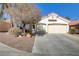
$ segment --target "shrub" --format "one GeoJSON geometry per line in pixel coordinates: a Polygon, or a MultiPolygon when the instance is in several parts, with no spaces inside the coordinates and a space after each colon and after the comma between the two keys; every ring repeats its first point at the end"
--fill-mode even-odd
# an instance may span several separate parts
{"type": "Polygon", "coordinates": [[[9,34],[17,36],[21,35],[22,31],[22,30],[16,27],[11,28],[8,32],[9,32],[9,34]]]}
{"type": "Polygon", "coordinates": [[[4,22],[5,24],[5,21],[1,19],[0,20],[0,24],[1,26],[4,22]]]}
{"type": "Polygon", "coordinates": [[[73,28],[71,29],[70,30],[70,34],[75,34],[75,29],[73,28]]]}

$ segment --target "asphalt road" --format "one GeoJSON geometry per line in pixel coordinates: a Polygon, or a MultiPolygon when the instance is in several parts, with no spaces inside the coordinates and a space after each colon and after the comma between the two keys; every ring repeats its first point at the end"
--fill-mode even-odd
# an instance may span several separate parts
{"type": "Polygon", "coordinates": [[[36,36],[36,37],[34,45],[32,52],[33,53],[35,53],[41,56],[43,55],[47,56],[45,55],[50,56],[79,56],[79,39],[78,35],[77,37],[72,35],[66,34],[47,34],[43,36],[36,36]]]}

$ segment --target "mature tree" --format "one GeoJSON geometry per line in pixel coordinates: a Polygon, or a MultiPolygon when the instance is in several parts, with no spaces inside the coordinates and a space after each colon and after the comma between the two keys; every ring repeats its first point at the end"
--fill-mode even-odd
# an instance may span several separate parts
{"type": "Polygon", "coordinates": [[[40,12],[38,8],[33,4],[30,4],[26,3],[28,4],[24,3],[15,3],[11,4],[3,4],[4,6],[4,12],[7,12],[11,15],[13,24],[15,25],[13,26],[18,26],[16,25],[21,23],[24,24],[33,24],[37,23],[40,19],[40,12]]]}
{"type": "Polygon", "coordinates": [[[70,17],[66,17],[66,19],[70,20],[70,17]]]}
{"type": "Polygon", "coordinates": [[[0,20],[2,18],[3,14],[3,9],[4,9],[2,4],[0,4],[0,20]]]}

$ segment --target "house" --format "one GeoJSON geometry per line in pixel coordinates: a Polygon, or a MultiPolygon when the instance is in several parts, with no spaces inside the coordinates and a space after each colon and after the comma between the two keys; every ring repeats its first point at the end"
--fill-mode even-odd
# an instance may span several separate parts
{"type": "Polygon", "coordinates": [[[69,24],[70,30],[74,28],[75,29],[75,33],[79,33],[79,20],[75,20],[77,21],[71,21],[69,24]]]}
{"type": "Polygon", "coordinates": [[[52,14],[48,14],[48,16],[45,16],[41,18],[41,22],[40,20],[37,27],[39,27],[46,31],[48,33],[65,33],[69,32],[69,25],[68,24],[70,21],[62,17],[55,13],[50,13],[52,14]]]}

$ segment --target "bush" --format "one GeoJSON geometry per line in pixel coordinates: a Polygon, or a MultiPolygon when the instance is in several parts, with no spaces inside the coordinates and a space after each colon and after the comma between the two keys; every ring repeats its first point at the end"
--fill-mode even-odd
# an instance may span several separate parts
{"type": "Polygon", "coordinates": [[[5,21],[1,19],[0,20],[0,24],[1,26],[4,22],[5,24],[5,21]]]}
{"type": "Polygon", "coordinates": [[[13,28],[12,28],[8,31],[9,33],[9,34],[17,36],[21,35],[22,31],[22,30],[16,27],[13,28]]]}
{"type": "Polygon", "coordinates": [[[70,34],[75,34],[75,29],[73,28],[74,29],[70,29],[70,34]]]}

